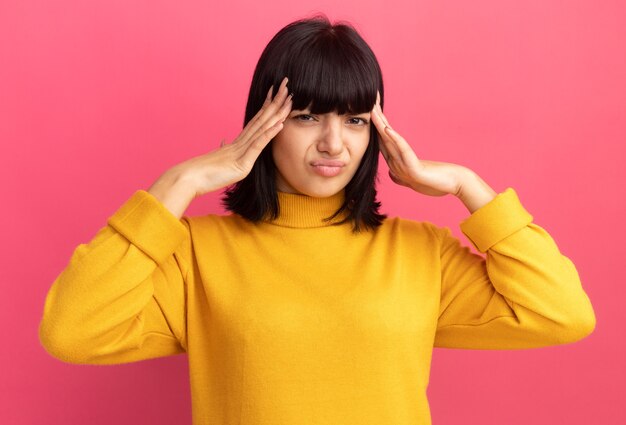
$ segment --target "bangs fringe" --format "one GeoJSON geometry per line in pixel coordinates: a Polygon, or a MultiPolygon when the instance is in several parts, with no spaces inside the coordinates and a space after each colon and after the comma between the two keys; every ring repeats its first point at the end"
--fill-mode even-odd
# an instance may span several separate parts
{"type": "Polygon", "coordinates": [[[375,64],[360,56],[356,46],[349,44],[341,44],[341,40],[329,34],[327,38],[322,38],[312,46],[302,46],[303,50],[296,54],[290,55],[283,74],[289,77],[288,88],[294,93],[293,102],[293,108],[299,110],[309,108],[312,114],[322,114],[335,111],[341,115],[346,113],[357,114],[368,112],[373,108],[376,100],[376,92],[379,85],[376,79],[378,72],[375,64]]]}

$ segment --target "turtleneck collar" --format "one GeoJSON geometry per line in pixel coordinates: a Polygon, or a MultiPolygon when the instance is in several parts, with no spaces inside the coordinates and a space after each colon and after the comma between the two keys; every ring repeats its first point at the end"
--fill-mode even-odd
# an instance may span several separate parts
{"type": "Polygon", "coordinates": [[[331,216],[340,208],[344,201],[345,197],[345,190],[342,190],[336,194],[329,197],[320,198],[299,194],[295,194],[279,191],[277,192],[279,204],[279,217],[274,220],[265,219],[263,221],[267,223],[285,227],[298,228],[305,228],[326,227],[342,220],[349,215],[349,211],[344,211],[331,221],[323,221],[323,219],[331,216]]]}

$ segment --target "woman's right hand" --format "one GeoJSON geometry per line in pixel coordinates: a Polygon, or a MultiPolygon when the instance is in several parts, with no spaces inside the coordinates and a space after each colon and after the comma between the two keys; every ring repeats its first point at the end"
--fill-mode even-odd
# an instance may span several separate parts
{"type": "Polygon", "coordinates": [[[190,159],[176,165],[165,172],[147,191],[158,199],[175,215],[180,219],[191,201],[197,197],[233,184],[245,178],[250,172],[255,162],[265,147],[283,127],[283,123],[291,110],[292,102],[286,86],[288,80],[285,76],[276,94],[272,100],[273,85],[269,90],[263,105],[257,113],[247,124],[239,135],[229,144],[222,143],[219,148],[207,153],[190,159]]]}

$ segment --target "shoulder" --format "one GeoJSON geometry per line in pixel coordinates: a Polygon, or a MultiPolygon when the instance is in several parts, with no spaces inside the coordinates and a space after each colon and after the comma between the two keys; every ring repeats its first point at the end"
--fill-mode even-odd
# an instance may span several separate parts
{"type": "Polygon", "coordinates": [[[439,241],[447,228],[440,227],[428,221],[422,221],[396,216],[385,218],[385,220],[379,229],[382,232],[391,234],[404,239],[410,239],[415,240],[415,238],[422,239],[431,244],[439,241]]]}
{"type": "Polygon", "coordinates": [[[186,221],[192,235],[194,234],[210,232],[219,232],[217,233],[244,231],[252,224],[250,222],[237,214],[230,213],[225,215],[215,214],[209,214],[191,217],[185,216],[184,219],[186,221]]]}

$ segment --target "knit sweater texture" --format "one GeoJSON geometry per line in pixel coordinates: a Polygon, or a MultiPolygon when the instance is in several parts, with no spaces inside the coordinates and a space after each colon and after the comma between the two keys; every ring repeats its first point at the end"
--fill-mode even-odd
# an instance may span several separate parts
{"type": "Polygon", "coordinates": [[[67,264],[48,290],[38,338],[49,355],[67,363],[109,365],[186,353],[189,359],[193,425],[243,425],[310,424],[323,425],[374,424],[403,425],[432,424],[427,392],[433,347],[501,350],[534,348],[575,342],[590,334],[596,326],[594,311],[573,262],[562,254],[548,232],[536,224],[510,186],[460,223],[460,228],[479,253],[475,253],[453,236],[449,228],[397,217],[388,217],[378,229],[352,234],[352,222],[332,226],[344,216],[324,222],[344,201],[344,191],[324,199],[279,191],[280,218],[255,224],[236,214],[177,218],[148,191],[136,190],[87,244],[78,245],[67,264]]]}

